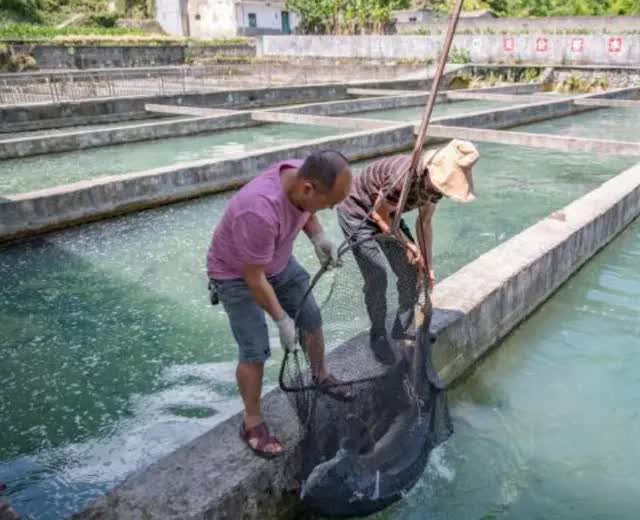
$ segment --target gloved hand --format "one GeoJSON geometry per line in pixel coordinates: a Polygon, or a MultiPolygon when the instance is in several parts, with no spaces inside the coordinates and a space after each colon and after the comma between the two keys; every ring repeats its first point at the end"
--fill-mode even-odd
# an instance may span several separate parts
{"type": "Polygon", "coordinates": [[[328,261],[328,269],[342,266],[342,261],[338,258],[337,249],[333,242],[329,239],[323,231],[316,234],[311,237],[311,241],[314,246],[315,252],[320,262],[320,264],[324,266],[328,261]]]}
{"type": "Polygon", "coordinates": [[[280,342],[282,347],[285,351],[291,351],[296,349],[296,332],[294,320],[285,312],[282,318],[275,321],[279,331],[280,342]]]}

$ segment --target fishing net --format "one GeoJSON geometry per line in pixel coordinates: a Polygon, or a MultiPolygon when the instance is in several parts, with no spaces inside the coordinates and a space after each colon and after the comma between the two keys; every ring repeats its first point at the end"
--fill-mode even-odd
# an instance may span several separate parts
{"type": "Polygon", "coordinates": [[[312,280],[307,299],[313,295],[321,310],[328,371],[340,381],[334,384],[318,385],[314,379],[304,332],[299,329],[299,348],[285,354],[280,374],[280,386],[288,395],[297,413],[303,431],[301,479],[303,483],[301,497],[306,508],[327,516],[351,516],[369,514],[398,499],[413,486],[423,473],[430,450],[449,436],[452,430],[445,394],[431,365],[432,338],[429,332],[431,303],[418,278],[418,270],[407,261],[404,247],[399,240],[389,235],[365,234],[364,238],[353,237],[340,247],[341,268],[328,271],[321,269],[312,280]],[[375,341],[382,335],[387,338],[391,354],[375,341]]]}

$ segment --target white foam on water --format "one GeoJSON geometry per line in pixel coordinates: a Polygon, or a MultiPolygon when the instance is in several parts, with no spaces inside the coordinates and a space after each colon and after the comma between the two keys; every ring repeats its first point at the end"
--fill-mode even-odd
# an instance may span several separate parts
{"type": "Polygon", "coordinates": [[[170,384],[177,383],[187,378],[196,378],[208,382],[235,383],[235,373],[237,362],[225,361],[224,362],[202,363],[175,365],[165,368],[162,373],[160,379],[164,382],[170,384]]]}
{"type": "Polygon", "coordinates": [[[447,441],[432,450],[429,456],[427,470],[430,475],[436,476],[444,479],[448,482],[453,482],[456,475],[455,468],[447,461],[446,454],[447,441]]]}
{"type": "Polygon", "coordinates": [[[63,466],[57,470],[61,478],[68,483],[81,482],[108,486],[118,482],[128,474],[149,464],[206,432],[220,422],[237,412],[240,407],[239,399],[233,399],[217,394],[205,385],[185,385],[164,389],[146,396],[131,396],[132,417],[121,420],[112,431],[108,431],[101,437],[42,452],[38,457],[38,462],[46,466],[63,466]],[[213,415],[207,417],[184,417],[171,412],[177,407],[197,407],[202,409],[211,408],[213,415]]]}

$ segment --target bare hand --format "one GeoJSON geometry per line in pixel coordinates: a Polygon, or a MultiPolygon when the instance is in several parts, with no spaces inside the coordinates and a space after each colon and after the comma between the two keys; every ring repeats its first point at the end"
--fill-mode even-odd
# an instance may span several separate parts
{"type": "Polygon", "coordinates": [[[419,270],[423,270],[425,266],[424,264],[424,260],[418,248],[415,244],[411,243],[406,243],[406,256],[409,263],[414,266],[419,270]]]}
{"type": "Polygon", "coordinates": [[[430,268],[428,275],[428,284],[429,292],[433,291],[435,284],[436,278],[435,280],[435,275],[434,271],[430,268]]]}

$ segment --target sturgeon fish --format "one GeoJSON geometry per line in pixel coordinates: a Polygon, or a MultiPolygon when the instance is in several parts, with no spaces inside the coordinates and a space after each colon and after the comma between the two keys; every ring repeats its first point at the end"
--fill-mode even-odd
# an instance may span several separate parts
{"type": "Polygon", "coordinates": [[[363,433],[361,425],[355,417],[349,417],[351,434],[341,439],[340,446],[333,458],[316,466],[311,472],[301,488],[301,499],[306,508],[328,516],[341,517],[369,515],[384,508],[398,500],[414,486],[424,472],[431,450],[450,435],[451,427],[444,393],[430,380],[434,372],[428,352],[434,339],[429,333],[427,324],[419,330],[412,363],[399,364],[391,370],[391,377],[404,377],[411,388],[406,394],[406,406],[394,418],[382,436],[370,447],[363,452],[363,433]],[[435,430],[438,424],[445,424],[444,433],[435,430]]]}

